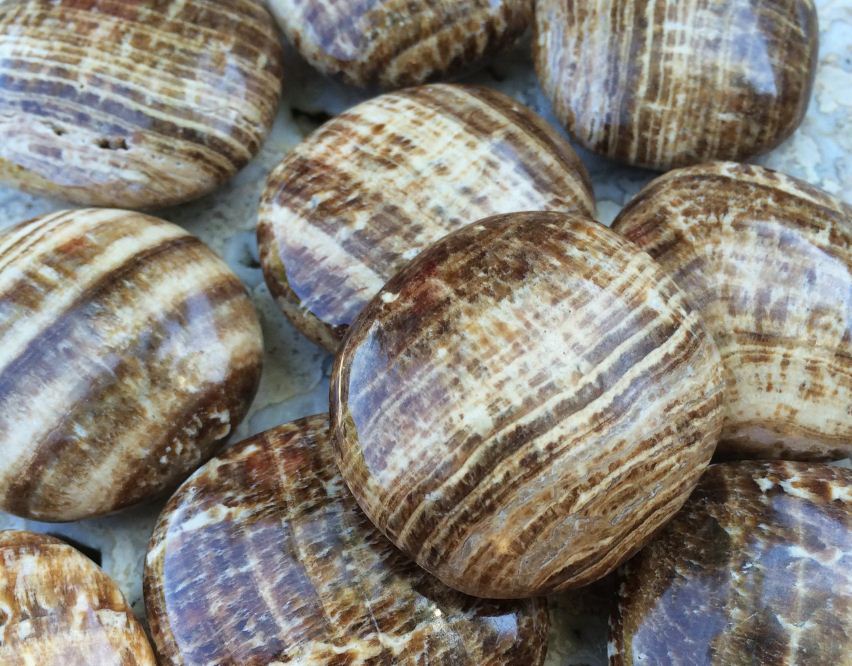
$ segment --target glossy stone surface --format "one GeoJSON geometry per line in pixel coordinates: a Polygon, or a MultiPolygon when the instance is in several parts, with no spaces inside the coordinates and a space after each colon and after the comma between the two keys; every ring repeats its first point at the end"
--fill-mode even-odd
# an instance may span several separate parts
{"type": "Polygon", "coordinates": [[[727,375],[727,417],[719,452],[728,456],[797,459],[841,459],[852,454],[852,208],[801,181],[759,167],[720,163],[674,171],[654,181],[618,216],[613,228],[651,254],[689,295],[694,305],[699,308],[722,353],[727,375]]]}
{"type": "Polygon", "coordinates": [[[532,21],[533,0],[373,0],[343,3],[338,0],[270,0],[270,6],[286,36],[311,64],[327,74],[340,75],[349,83],[359,86],[378,85],[389,88],[415,85],[474,65],[511,44],[523,34],[532,21]]]}
{"type": "Polygon", "coordinates": [[[817,15],[812,0],[538,0],[536,7],[535,61],[542,87],[554,104],[556,114],[578,141],[595,152],[629,164],[662,170],[715,159],[744,160],[777,146],[799,126],[806,112],[814,80],[818,55],[817,15]]]}
{"type": "Polygon", "coordinates": [[[281,50],[273,20],[259,0],[134,0],[5,0],[0,2],[0,178],[24,189],[86,205],[144,208],[175,204],[201,196],[221,185],[256,154],[273,121],[281,88],[281,50]]]}
{"type": "Polygon", "coordinates": [[[336,360],[332,376],[331,402],[337,459],[344,478],[368,516],[395,544],[450,586],[476,596],[499,598],[532,596],[582,585],[604,576],[639,549],[683,504],[712,455],[721,427],[723,378],[718,351],[682,292],[649,257],[605,227],[583,217],[556,213],[524,213],[490,218],[455,232],[429,248],[390,281],[353,325],[336,360]]]}
{"type": "Polygon", "coordinates": [[[162,513],[147,556],[145,584],[149,623],[163,664],[237,663],[242,664],[416,664],[537,665],[543,663],[548,623],[545,601],[493,602],[474,599],[448,589],[397,551],[363,515],[337,472],[328,435],[328,416],[319,415],[276,428],[243,442],[207,464],[178,490],[162,513]]]}
{"type": "Polygon", "coordinates": [[[475,87],[431,85],[374,98],[336,117],[295,148],[271,175],[261,205],[258,232],[262,264],[268,285],[286,314],[307,335],[329,349],[336,350],[345,331],[365,305],[399,269],[425,247],[455,229],[493,214],[532,210],[595,212],[588,175],[570,145],[532,111],[496,91],[475,87]]]}
{"type": "Polygon", "coordinates": [[[75,666],[156,666],[155,658],[144,632],[115,583],[90,560],[70,546],[52,537],[17,531],[1,531],[0,539],[0,662],[6,666],[52,665],[75,666]]]}
{"type": "Polygon", "coordinates": [[[610,665],[675,664],[702,666],[738,664],[833,666],[849,663],[852,643],[852,470],[818,464],[786,462],[752,462],[712,465],[681,512],[656,539],[623,569],[618,611],[611,622],[610,665]]]}
{"type": "Polygon", "coordinates": [[[9,512],[42,520],[65,521],[105,513],[148,499],[172,488],[214,452],[246,413],[259,381],[263,343],[255,312],[239,279],[202,242],[176,225],[138,213],[101,209],[58,212],[11,228],[0,234],[0,507],[9,512]]]}

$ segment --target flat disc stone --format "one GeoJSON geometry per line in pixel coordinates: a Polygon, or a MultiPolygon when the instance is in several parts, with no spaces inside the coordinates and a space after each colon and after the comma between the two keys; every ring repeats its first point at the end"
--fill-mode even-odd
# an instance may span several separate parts
{"type": "Polygon", "coordinates": [[[0,235],[0,509],[39,520],[68,521],[105,513],[151,498],[173,488],[217,449],[245,414],[257,388],[262,360],[262,338],[255,311],[236,275],[199,240],[173,224],[141,214],[104,208],[59,212],[10,228],[0,235]]]}
{"type": "Polygon", "coordinates": [[[650,184],[618,217],[613,228],[648,252],[671,274],[702,314],[721,351],[728,379],[727,414],[719,453],[728,457],[803,459],[842,459],[852,454],[852,208],[802,181],[759,167],[720,163],[673,171],[650,184]]]}
{"type": "Polygon", "coordinates": [[[259,0],[97,0],[21,0],[0,2],[0,178],[23,189],[86,205],[144,208],[170,205],[193,199],[214,190],[255,156],[272,123],[280,95],[282,70],[280,46],[272,18],[259,0]]]}
{"type": "Polygon", "coordinates": [[[179,489],[160,517],[146,560],[145,600],[152,633],[163,664],[266,663],[374,665],[540,665],[544,658],[548,620],[545,601],[493,602],[474,599],[449,590],[395,549],[363,515],[340,477],[333,460],[326,414],[287,424],[243,442],[207,464],[179,489]]]}
{"type": "Polygon", "coordinates": [[[524,213],[491,218],[461,229],[429,248],[390,281],[353,325],[337,358],[332,377],[331,402],[337,460],[346,481],[368,516],[397,546],[450,586],[476,596],[503,598],[533,596],[582,585],[603,577],[640,548],[683,504],[712,455],[721,428],[723,376],[718,351],[679,287],[644,253],[591,219],[559,213],[524,213]]]}
{"type": "Polygon", "coordinates": [[[812,0],[545,0],[537,0],[534,45],[536,69],[543,88],[553,103],[557,115],[578,141],[591,150],[629,164],[662,170],[718,159],[743,160],[772,149],[792,134],[802,121],[811,96],[818,58],[817,14],[812,0]]]}
{"type": "Polygon", "coordinates": [[[762,664],[824,666],[848,664],[852,649],[852,470],[825,465],[790,462],[750,462],[712,465],[683,509],[661,534],[623,569],[618,610],[611,621],[610,666],[672,663],[673,654],[682,665],[762,664]]]}
{"type": "Polygon", "coordinates": [[[445,234],[489,215],[528,210],[577,211],[593,215],[594,202],[587,173],[569,144],[533,112],[503,94],[485,88],[444,85],[432,85],[376,97],[333,119],[291,152],[270,177],[260,209],[258,233],[262,264],[268,285],[286,314],[308,336],[333,351],[360,310],[409,259],[445,234]]]}
{"type": "Polygon", "coordinates": [[[512,43],[526,31],[532,20],[533,0],[371,0],[367,2],[341,2],[337,0],[270,0],[270,6],[288,38],[310,63],[327,74],[340,74],[349,83],[360,86],[378,84],[384,87],[409,86],[474,65],[512,43]]]}
{"type": "Polygon", "coordinates": [[[90,560],[70,546],[52,537],[25,532],[3,531],[0,535],[0,633],[0,662],[6,666],[26,666],[32,664],[78,666],[156,666],[157,662],[144,632],[115,583],[90,560]]]}

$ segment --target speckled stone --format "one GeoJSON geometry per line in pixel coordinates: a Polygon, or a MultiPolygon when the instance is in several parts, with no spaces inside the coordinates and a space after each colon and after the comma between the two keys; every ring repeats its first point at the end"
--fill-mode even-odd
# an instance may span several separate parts
{"type": "Polygon", "coordinates": [[[606,575],[639,549],[683,504],[712,455],[721,428],[723,376],[718,351],[679,287],[646,255],[603,226],[579,216],[556,213],[524,213],[490,218],[457,231],[430,247],[389,282],[351,327],[332,372],[331,401],[337,460],[345,480],[368,516],[397,546],[451,587],[479,596],[501,598],[532,596],[586,584],[606,575]]]}
{"type": "Polygon", "coordinates": [[[0,508],[16,514],[42,520],[67,521],[108,512],[148,499],[172,488],[215,451],[245,414],[259,382],[263,343],[256,314],[241,282],[201,241],[173,224],[141,214],[109,209],[89,209],[56,213],[13,227],[0,234],[0,508]]]}
{"type": "Polygon", "coordinates": [[[538,0],[536,7],[535,61],[541,85],[554,104],[556,114],[581,144],[596,152],[632,165],[664,170],[714,159],[743,160],[775,147],[797,129],[806,112],[812,90],[818,56],[817,16],[812,0],[538,0]]]}
{"type": "Polygon", "coordinates": [[[272,18],[259,0],[134,0],[7,0],[0,3],[0,178],[24,189],[86,205],[143,208],[181,203],[212,191],[245,165],[257,152],[272,123],[281,89],[281,48],[272,18]]]}
{"type": "Polygon", "coordinates": [[[727,373],[727,415],[719,453],[730,456],[800,459],[837,459],[852,456],[852,208],[805,183],[763,168],[729,163],[719,163],[673,171],[650,184],[618,217],[613,228],[651,254],[689,295],[720,347],[727,373]]]}
{"type": "Polygon", "coordinates": [[[852,653],[852,470],[825,465],[788,462],[751,462],[712,465],[683,509],[661,534],[623,569],[619,605],[611,623],[610,664],[616,666],[640,664],[698,666],[745,664],[771,664],[781,666],[837,666],[849,664],[852,653]]]}
{"type": "Polygon", "coordinates": [[[92,562],[72,547],[52,537],[17,531],[1,531],[0,537],[0,662],[5,666],[156,666],[155,658],[144,632],[115,583],[92,562]]]}
{"type": "Polygon", "coordinates": [[[334,351],[346,330],[364,306],[395,273],[418,252],[449,232],[493,214],[535,210],[594,212],[594,200],[586,171],[568,143],[531,110],[498,92],[480,87],[430,85],[374,98],[335,118],[298,146],[270,176],[260,211],[258,232],[262,264],[269,287],[288,316],[307,336],[334,351]]]}
{"type": "Polygon", "coordinates": [[[167,505],[159,521],[147,557],[145,582],[148,617],[162,664],[267,664],[414,665],[539,666],[544,658],[548,622],[545,601],[494,602],[472,599],[446,588],[396,550],[363,515],[339,475],[333,460],[326,415],[319,415],[274,429],[241,443],[210,462],[183,485],[167,505]]]}

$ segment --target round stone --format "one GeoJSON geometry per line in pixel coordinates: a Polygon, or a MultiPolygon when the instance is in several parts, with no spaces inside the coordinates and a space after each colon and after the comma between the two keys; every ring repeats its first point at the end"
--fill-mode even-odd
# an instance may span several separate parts
{"type": "Polygon", "coordinates": [[[525,32],[532,21],[533,0],[377,0],[342,3],[337,0],[270,0],[270,6],[283,30],[293,44],[312,65],[327,74],[340,75],[349,83],[359,86],[380,85],[387,88],[415,85],[436,77],[453,73],[480,63],[489,56],[511,45],[525,32]]]}
{"type": "Polygon", "coordinates": [[[812,0],[730,0],[723,2],[701,0],[537,0],[534,47],[537,74],[561,121],[581,144],[598,153],[628,164],[662,170],[718,159],[743,160],[772,149],[793,133],[804,117],[812,91],[818,57],[817,14],[812,0]]]}
{"type": "Polygon", "coordinates": [[[70,546],[52,537],[25,532],[1,531],[0,536],[0,636],[0,662],[9,666],[39,664],[156,666],[156,661],[144,631],[115,583],[90,560],[70,546]]]}
{"type": "Polygon", "coordinates": [[[546,601],[494,602],[469,598],[445,587],[397,551],[363,515],[339,475],[333,459],[326,414],[276,428],[233,447],[198,471],[175,493],[160,518],[147,556],[145,579],[146,608],[156,646],[163,664],[268,664],[470,664],[538,666],[543,663],[548,625],[546,601]]]}
{"type": "Polygon", "coordinates": [[[524,213],[491,218],[461,229],[430,247],[389,282],[364,311],[345,340],[332,373],[331,402],[337,460],[345,480],[368,516],[396,545],[448,585],[470,594],[494,599],[534,596],[586,584],[604,576],[637,551],[681,507],[711,458],[721,428],[723,377],[718,351],[680,289],[649,256],[591,219],[561,213],[524,213]]]}
{"type": "Polygon", "coordinates": [[[760,167],[720,163],[673,171],[650,184],[620,215],[613,228],[651,254],[684,290],[700,313],[720,348],[727,374],[727,415],[719,451],[724,456],[796,459],[841,459],[852,454],[852,208],[805,183],[760,167]]]}
{"type": "Polygon", "coordinates": [[[285,313],[308,337],[335,351],[346,330],[364,306],[403,265],[425,247],[457,228],[494,214],[531,210],[579,211],[591,215],[595,206],[587,173],[569,144],[531,110],[496,91],[475,87],[431,85],[373,98],[332,120],[292,151],[271,175],[260,209],[258,233],[261,259],[267,282],[285,313]]]}
{"type": "Polygon", "coordinates": [[[273,121],[281,88],[281,48],[272,18],[259,0],[141,0],[133,1],[22,0],[0,4],[0,178],[26,190],[86,205],[144,208],[176,204],[204,195],[221,185],[256,154],[273,121]]]}
{"type": "Polygon", "coordinates": [[[684,508],[661,534],[623,569],[618,609],[611,622],[610,659],[611,666],[672,663],[672,654],[683,664],[807,664],[831,666],[848,663],[852,645],[852,470],[825,465],[788,462],[750,462],[715,465],[706,473],[684,508]]]}
{"type": "Polygon", "coordinates": [[[91,209],[56,213],[13,227],[0,236],[0,509],[39,520],[68,521],[105,513],[149,499],[173,488],[217,449],[244,416],[258,385],[262,359],[262,337],[255,311],[240,282],[206,245],[177,226],[149,216],[117,210],[91,209]]]}

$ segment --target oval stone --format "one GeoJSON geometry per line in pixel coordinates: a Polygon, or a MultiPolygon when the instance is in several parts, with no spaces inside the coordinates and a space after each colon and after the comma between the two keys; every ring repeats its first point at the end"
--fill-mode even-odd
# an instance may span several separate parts
{"type": "Polygon", "coordinates": [[[852,470],[825,465],[790,462],[750,462],[712,465],[683,509],[647,548],[623,569],[618,609],[611,622],[610,666],[674,663],[699,666],[715,664],[759,664],[831,666],[850,663],[852,638],[852,470]]]}
{"type": "Polygon", "coordinates": [[[237,445],[210,462],[186,482],[171,499],[160,518],[146,559],[145,598],[152,633],[163,665],[214,663],[265,664],[465,664],[538,666],[543,662],[548,624],[546,601],[492,602],[469,598],[445,587],[396,550],[364,516],[339,475],[333,459],[326,415],[319,415],[276,428],[237,445]]]}
{"type": "Polygon", "coordinates": [[[613,228],[655,257],[683,289],[698,309],[720,348],[728,377],[726,420],[719,452],[725,456],[796,459],[841,459],[852,454],[852,208],[803,182],[760,167],[721,163],[673,171],[650,184],[618,217],[613,228]]]}
{"type": "Polygon", "coordinates": [[[557,213],[524,213],[490,218],[457,231],[430,247],[389,282],[350,329],[332,373],[331,402],[337,459],[344,478],[368,516],[401,549],[451,587],[492,599],[534,596],[586,584],[606,575],[640,548],[683,504],[712,455],[721,428],[723,376],[717,349],[680,289],[650,258],[610,230],[584,217],[557,213]]]}
{"type": "Polygon", "coordinates": [[[240,281],[202,242],[175,225],[145,215],[118,210],[92,209],[56,213],[13,227],[0,236],[0,509],[39,520],[68,521],[108,512],[146,500],[171,489],[215,451],[245,415],[258,385],[262,359],[262,336],[255,312],[240,281]]]}
{"type": "Polygon", "coordinates": [[[662,170],[718,159],[743,160],[772,149],[790,136],[803,120],[811,96],[818,57],[817,13],[811,0],[537,0],[534,46],[537,74],[561,121],[581,144],[598,153],[628,164],[662,170]]]}
{"type": "Polygon", "coordinates": [[[70,546],[52,537],[27,532],[1,531],[0,536],[0,636],[0,663],[7,666],[44,665],[156,666],[157,662],[143,630],[116,584],[90,560],[70,546]]]}
{"type": "Polygon", "coordinates": [[[259,0],[137,0],[133,2],[76,0],[23,0],[0,3],[0,179],[32,192],[58,197],[83,205],[144,208],[176,204],[210,193],[256,155],[273,121],[281,88],[281,48],[272,18],[259,0]]]}
{"type": "Polygon", "coordinates": [[[307,336],[335,351],[346,330],[364,306],[403,265],[425,247],[457,228],[494,214],[528,210],[578,211],[592,215],[594,202],[587,173],[569,144],[529,109],[502,94],[485,88],[444,85],[430,85],[374,98],[333,119],[292,151],[271,175],[260,208],[258,234],[262,264],[268,285],[286,314],[307,336]]]}
{"type": "Polygon", "coordinates": [[[341,76],[346,82],[359,86],[379,85],[388,88],[416,85],[433,78],[453,73],[480,63],[489,56],[513,44],[526,30],[532,21],[533,0],[377,0],[342,3],[337,0],[270,0],[270,6],[284,32],[306,60],[324,73],[341,76]]]}

